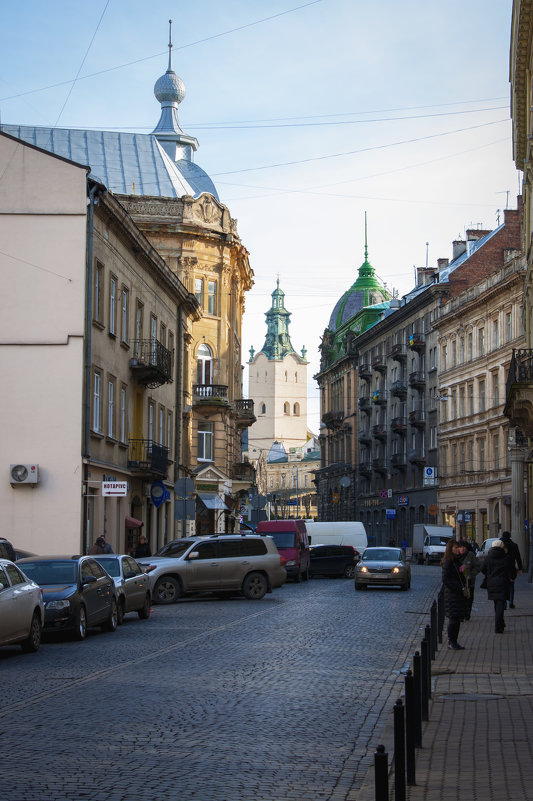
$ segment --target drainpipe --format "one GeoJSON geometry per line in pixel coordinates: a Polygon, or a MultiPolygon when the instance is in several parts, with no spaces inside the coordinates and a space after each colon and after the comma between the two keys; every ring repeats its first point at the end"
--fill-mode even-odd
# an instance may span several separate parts
{"type": "Polygon", "coordinates": [[[89,468],[87,461],[90,457],[90,414],[91,380],[92,340],[93,287],[93,253],[94,231],[94,207],[98,202],[98,194],[104,189],[100,186],[94,183],[89,190],[88,197],[89,205],[87,219],[87,254],[86,277],[86,302],[84,352],[84,394],[83,417],[83,441],[82,456],[84,461],[83,466],[83,492],[84,502],[83,507],[82,544],[82,553],[86,553],[89,547],[87,527],[88,499],[88,488],[89,468]]]}

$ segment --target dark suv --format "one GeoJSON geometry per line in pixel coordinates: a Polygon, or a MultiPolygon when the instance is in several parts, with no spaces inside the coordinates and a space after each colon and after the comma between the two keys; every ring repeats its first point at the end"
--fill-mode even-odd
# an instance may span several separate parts
{"type": "Polygon", "coordinates": [[[310,548],[310,575],[315,576],[319,575],[349,578],[354,578],[355,566],[358,559],[358,553],[352,546],[334,545],[312,545],[310,548]]]}
{"type": "Polygon", "coordinates": [[[264,536],[235,534],[218,536],[185,538],[173,541],[162,548],[157,556],[143,561],[144,565],[149,562],[147,569],[152,582],[152,596],[154,603],[167,604],[176,602],[181,596],[207,592],[221,593],[238,592],[250,600],[260,600],[265,594],[282,585],[286,580],[286,570],[281,564],[280,555],[272,539],[264,536]]]}

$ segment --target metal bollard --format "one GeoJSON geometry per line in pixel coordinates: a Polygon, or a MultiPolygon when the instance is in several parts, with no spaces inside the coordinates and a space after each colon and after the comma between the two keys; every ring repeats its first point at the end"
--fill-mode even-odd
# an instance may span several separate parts
{"type": "Polygon", "coordinates": [[[394,706],[394,757],[395,779],[395,801],[405,801],[406,795],[406,767],[405,744],[405,734],[406,736],[404,709],[401,699],[398,699],[394,706]]]}
{"type": "Polygon", "coordinates": [[[384,745],[378,745],[374,756],[375,778],[375,801],[389,801],[388,782],[388,756],[384,745]]]}
{"type": "Polygon", "coordinates": [[[443,633],[445,617],[444,596],[444,592],[442,588],[439,592],[437,599],[438,619],[438,625],[439,643],[443,643],[443,633]]]}
{"type": "Polygon", "coordinates": [[[415,753],[414,730],[414,679],[411,670],[408,670],[405,677],[405,751],[406,765],[407,785],[413,785],[416,783],[415,778],[415,753]]]}
{"type": "Polygon", "coordinates": [[[438,641],[438,635],[437,612],[437,604],[435,600],[434,600],[431,607],[431,642],[432,660],[434,660],[438,649],[437,643],[438,641]]]}
{"type": "Polygon", "coordinates": [[[425,630],[425,639],[428,644],[427,655],[427,664],[428,686],[428,698],[432,698],[431,685],[431,662],[432,658],[431,651],[431,630],[429,625],[426,625],[425,630]]]}
{"type": "Polygon", "coordinates": [[[422,748],[422,722],[421,699],[421,659],[420,652],[416,651],[413,658],[413,662],[414,708],[414,735],[415,747],[422,748]]]}
{"type": "Polygon", "coordinates": [[[429,662],[428,653],[429,645],[426,639],[421,641],[421,716],[423,721],[429,721],[429,705],[428,701],[429,697],[428,690],[428,669],[427,667],[429,662]]]}

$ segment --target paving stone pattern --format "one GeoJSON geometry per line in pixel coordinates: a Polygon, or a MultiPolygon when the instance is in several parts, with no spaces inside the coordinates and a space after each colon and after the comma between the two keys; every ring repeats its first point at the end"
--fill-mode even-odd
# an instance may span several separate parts
{"type": "Polygon", "coordinates": [[[403,685],[400,673],[420,641],[440,580],[439,568],[414,567],[411,592],[381,589],[355,593],[352,581],[319,579],[299,585],[288,584],[260,601],[189,599],[168,607],[155,606],[148,622],[129,615],[115,634],[92,632],[83,644],[55,636],[34,655],[23,655],[18,648],[0,650],[3,697],[0,712],[1,781],[2,796],[11,801],[146,801],[292,801],[343,801],[354,796],[371,767],[375,746],[403,685]]]}

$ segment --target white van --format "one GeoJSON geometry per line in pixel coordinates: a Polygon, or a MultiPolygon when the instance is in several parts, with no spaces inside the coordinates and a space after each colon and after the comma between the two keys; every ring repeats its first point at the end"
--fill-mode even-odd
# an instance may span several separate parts
{"type": "Polygon", "coordinates": [[[347,545],[352,546],[360,555],[368,544],[366,531],[362,522],[352,521],[315,521],[306,519],[305,522],[309,540],[311,545],[347,545]]]}

